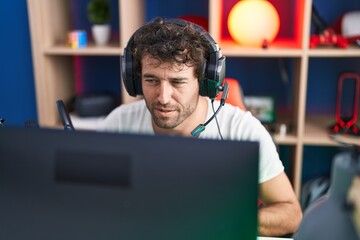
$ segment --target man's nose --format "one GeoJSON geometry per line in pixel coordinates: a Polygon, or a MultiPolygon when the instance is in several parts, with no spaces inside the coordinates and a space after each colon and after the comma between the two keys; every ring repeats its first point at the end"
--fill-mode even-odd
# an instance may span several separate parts
{"type": "Polygon", "coordinates": [[[172,87],[170,83],[166,81],[163,81],[160,85],[158,95],[158,101],[162,104],[167,104],[170,100],[173,92],[172,87]]]}

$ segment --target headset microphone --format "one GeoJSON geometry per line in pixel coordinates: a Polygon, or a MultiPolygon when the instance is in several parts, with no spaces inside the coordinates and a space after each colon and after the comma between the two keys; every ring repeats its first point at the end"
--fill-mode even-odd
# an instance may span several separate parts
{"type": "MultiPolygon", "coordinates": [[[[191,135],[195,137],[205,130],[205,128],[216,116],[222,107],[225,103],[227,98],[228,92],[228,86],[227,82],[224,82],[224,86],[222,90],[222,96],[220,101],[220,105],[216,111],[210,118],[210,119],[203,124],[199,124],[191,133],[191,135]]],[[[212,100],[213,102],[213,99],[212,100]]]]}

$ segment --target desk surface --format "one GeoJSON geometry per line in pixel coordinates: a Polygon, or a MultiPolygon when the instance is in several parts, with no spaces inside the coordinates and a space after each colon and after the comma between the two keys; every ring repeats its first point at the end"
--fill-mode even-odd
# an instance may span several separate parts
{"type": "Polygon", "coordinates": [[[284,238],[270,237],[257,237],[257,240],[293,240],[293,238],[284,238]]]}

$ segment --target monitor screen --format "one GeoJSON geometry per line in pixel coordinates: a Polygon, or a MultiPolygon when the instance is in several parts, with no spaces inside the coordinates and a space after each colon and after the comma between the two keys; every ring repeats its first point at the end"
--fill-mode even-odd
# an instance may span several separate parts
{"type": "Polygon", "coordinates": [[[258,159],[258,142],[207,140],[165,136],[153,136],[90,132],[76,132],[52,129],[8,128],[0,128],[0,239],[108,239],[138,240],[143,239],[173,240],[194,239],[256,239],[257,233],[258,159]]]}

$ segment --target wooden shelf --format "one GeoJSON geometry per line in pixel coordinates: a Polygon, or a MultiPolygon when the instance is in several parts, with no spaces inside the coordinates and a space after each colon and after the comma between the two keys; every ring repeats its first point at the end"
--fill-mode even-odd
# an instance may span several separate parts
{"type": "Polygon", "coordinates": [[[338,48],[331,46],[321,46],[315,49],[309,49],[307,55],[308,53],[309,57],[339,57],[343,58],[350,57],[360,57],[360,47],[354,46],[349,46],[348,48],[344,49],[338,48]]]}
{"type": "Polygon", "coordinates": [[[278,135],[280,134],[275,134],[272,136],[276,144],[283,145],[296,145],[298,143],[298,139],[295,135],[291,133],[284,136],[278,135]]]}
{"type": "Polygon", "coordinates": [[[123,48],[120,47],[118,43],[110,43],[109,45],[100,47],[95,45],[91,42],[87,47],[81,48],[72,48],[64,44],[58,44],[44,49],[44,54],[49,55],[73,55],[92,56],[121,56],[122,54],[123,48]]]}
{"type": "Polygon", "coordinates": [[[277,44],[278,45],[272,45],[265,49],[259,48],[254,48],[244,47],[236,44],[232,42],[224,42],[224,41],[220,43],[220,44],[223,55],[224,55],[228,57],[301,57],[303,53],[304,52],[300,49],[292,45],[286,44],[281,45],[277,44]]]}
{"type": "Polygon", "coordinates": [[[335,119],[334,116],[318,116],[310,116],[306,118],[305,126],[305,130],[303,138],[303,145],[322,146],[343,146],[342,142],[345,144],[351,144],[360,145],[360,137],[357,137],[345,135],[332,136],[327,130],[327,126],[328,127],[335,123],[335,119]]]}
{"type": "MultiPolygon", "coordinates": [[[[111,43],[103,47],[95,46],[93,42],[89,42],[87,47],[74,49],[67,46],[64,38],[73,27],[72,18],[72,5],[71,1],[65,0],[58,0],[54,1],[44,0],[27,0],[27,5],[30,25],[32,50],[38,115],[38,121],[40,126],[49,127],[57,127],[59,122],[59,117],[54,105],[56,99],[62,99],[66,102],[71,100],[75,94],[74,64],[72,59],[66,56],[93,56],[97,57],[110,56],[121,57],[123,48],[134,31],[144,23],[144,18],[145,0],[118,0],[119,29],[115,32],[119,32],[119,36],[113,37],[120,40],[111,43]]],[[[123,88],[121,98],[124,103],[136,100],[128,95],[123,88]]],[[[119,63],[118,69],[119,73],[121,67],[119,63]]]]}

